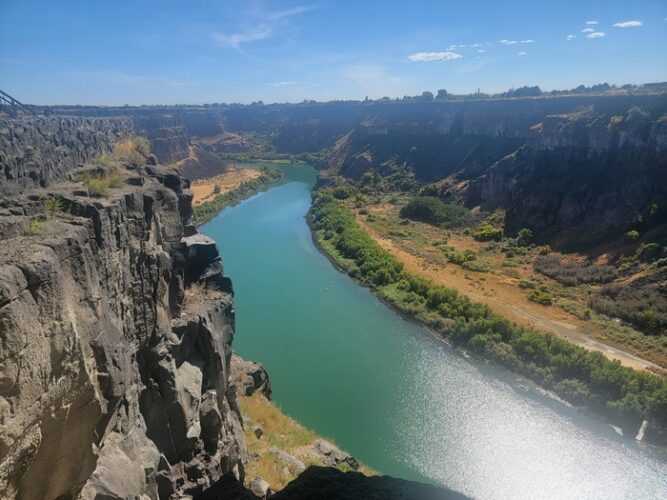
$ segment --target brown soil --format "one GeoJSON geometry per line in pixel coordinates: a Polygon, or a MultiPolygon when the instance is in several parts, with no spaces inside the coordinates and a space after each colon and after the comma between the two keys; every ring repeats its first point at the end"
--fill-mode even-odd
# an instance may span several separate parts
{"type": "Polygon", "coordinates": [[[193,206],[197,206],[214,198],[215,195],[228,192],[236,188],[246,181],[254,179],[260,176],[261,172],[255,169],[241,168],[234,166],[230,166],[224,173],[212,178],[193,181],[190,189],[193,193],[193,206]],[[220,188],[219,193],[213,193],[216,185],[220,188]]]}
{"type": "MultiPolygon", "coordinates": [[[[471,272],[452,264],[442,264],[427,255],[421,255],[414,247],[402,248],[394,241],[385,237],[364,221],[362,217],[357,217],[357,223],[385,249],[403,263],[407,271],[426,277],[436,283],[458,291],[472,300],[486,304],[499,314],[523,326],[553,333],[589,350],[598,351],[611,359],[619,360],[623,365],[637,369],[644,369],[659,373],[663,372],[662,368],[656,364],[624,351],[605,344],[591,338],[584,333],[585,322],[557,307],[545,306],[527,300],[525,292],[517,287],[514,279],[503,274],[471,272]]],[[[478,250],[481,244],[469,238],[458,236],[452,236],[447,243],[458,251],[462,251],[468,248],[478,250]]],[[[499,264],[493,256],[484,256],[495,266],[499,264]]],[[[520,275],[525,275],[525,270],[517,269],[520,275]]],[[[379,207],[375,213],[386,211],[379,207]]]]}

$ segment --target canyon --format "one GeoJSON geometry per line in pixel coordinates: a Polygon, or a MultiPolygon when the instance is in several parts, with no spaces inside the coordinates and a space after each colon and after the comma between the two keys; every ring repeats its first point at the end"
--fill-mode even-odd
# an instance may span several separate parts
{"type": "MultiPolygon", "coordinates": [[[[141,107],[53,107],[54,116],[0,117],[0,270],[1,398],[0,496],[23,498],[160,498],[230,494],[252,498],[244,486],[244,468],[249,459],[232,369],[232,346],[236,321],[233,286],[224,269],[214,240],[198,232],[192,223],[192,194],[188,178],[205,179],[224,174],[236,162],[251,158],[306,160],[319,167],[318,188],[348,188],[382,199],[422,192],[465,207],[471,214],[504,212],[502,231],[508,237],[530,228],[537,242],[565,251],[578,250],[594,258],[623,243],[624,234],[635,230],[642,241],[651,242],[666,230],[667,97],[659,95],[590,96],[457,102],[349,102],[288,105],[141,107]],[[96,196],[84,180],[104,177],[109,168],[99,162],[117,143],[137,136],[147,137],[152,153],[139,164],[124,164],[117,174],[122,182],[105,196],[96,196]]],[[[286,488],[279,498],[298,498],[316,485],[363,496],[389,487],[399,499],[417,490],[440,499],[457,494],[389,478],[370,481],[325,469],[310,469],[286,488]]],[[[628,288],[664,294],[662,274],[641,269],[628,288]]],[[[433,474],[415,475],[389,463],[388,470],[421,481],[433,479],[433,474]]],[[[446,473],[438,482],[467,488],[446,473]]],[[[288,406],[297,414],[304,405],[292,399],[288,406]]],[[[297,383],[278,368],[278,379],[297,383]]],[[[224,236],[215,238],[225,248],[224,236]]]]}
{"type": "MultiPolygon", "coordinates": [[[[110,165],[106,158],[115,143],[130,141],[143,122],[126,118],[44,117],[0,118],[0,159],[3,165],[0,186],[0,359],[0,496],[4,498],[220,498],[259,498],[243,485],[248,455],[237,391],[266,387],[268,378],[262,368],[233,356],[232,345],[236,320],[232,282],[225,274],[215,241],[199,233],[192,224],[192,196],[189,181],[173,168],[161,166],[156,155],[110,165]],[[239,370],[250,370],[239,382],[232,378],[234,362],[239,370]]],[[[453,491],[385,477],[371,480],[356,472],[334,474],[327,467],[313,468],[281,494],[281,498],[299,498],[314,487],[360,499],[392,490],[394,498],[410,498],[416,490],[435,498],[463,498],[453,491]]],[[[177,150],[168,139],[166,147],[157,151],[163,155],[177,150]]]]}

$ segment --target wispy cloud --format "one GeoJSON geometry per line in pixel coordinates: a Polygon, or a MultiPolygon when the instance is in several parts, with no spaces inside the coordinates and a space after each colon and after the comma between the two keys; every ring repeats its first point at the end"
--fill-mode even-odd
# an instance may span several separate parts
{"type": "Polygon", "coordinates": [[[249,22],[245,28],[233,33],[228,33],[219,31],[211,33],[211,37],[220,47],[240,50],[244,44],[250,43],[267,39],[276,35],[279,27],[286,25],[291,18],[316,9],[317,5],[306,5],[278,11],[253,10],[248,13],[249,22]]]}
{"type": "Polygon", "coordinates": [[[519,56],[525,56],[527,53],[525,51],[521,51],[516,54],[519,56]]]}
{"type": "Polygon", "coordinates": [[[272,82],[266,83],[266,86],[273,87],[280,87],[296,85],[302,84],[302,82],[294,81],[280,81],[276,82],[272,82]]]}
{"type": "Polygon", "coordinates": [[[273,34],[273,29],[266,27],[260,30],[252,31],[241,33],[227,34],[219,32],[210,34],[219,46],[224,47],[232,48],[237,50],[240,49],[242,44],[248,43],[265,39],[271,37],[273,34]]]}
{"type": "Polygon", "coordinates": [[[593,32],[586,35],[587,40],[588,39],[594,39],[606,37],[604,32],[593,32]]]}
{"type": "Polygon", "coordinates": [[[595,20],[591,20],[586,22],[587,25],[595,25],[599,24],[598,21],[595,20]]]}
{"type": "Polygon", "coordinates": [[[515,40],[511,40],[504,39],[499,41],[499,43],[503,45],[513,45],[519,43],[519,42],[515,40]]]}
{"type": "Polygon", "coordinates": [[[459,59],[463,57],[461,54],[450,51],[445,51],[441,52],[420,52],[409,55],[408,59],[413,62],[420,62],[443,61],[449,61],[459,59]]]}
{"type": "Polygon", "coordinates": [[[624,21],[613,24],[613,27],[622,28],[627,28],[640,27],[644,24],[640,21],[636,20],[632,20],[628,21],[624,21]]]}
{"type": "Polygon", "coordinates": [[[577,36],[573,34],[569,34],[566,36],[566,40],[569,41],[574,40],[576,37],[577,36]]]}
{"type": "Polygon", "coordinates": [[[535,40],[531,39],[525,39],[527,40],[523,40],[519,43],[527,44],[530,44],[535,43],[535,40]]]}
{"type": "Polygon", "coordinates": [[[486,53],[486,50],[484,49],[478,49],[477,52],[481,54],[482,53],[486,53]]]}
{"type": "Polygon", "coordinates": [[[595,29],[591,28],[586,28],[582,30],[582,33],[592,33],[596,31],[595,29]]]}

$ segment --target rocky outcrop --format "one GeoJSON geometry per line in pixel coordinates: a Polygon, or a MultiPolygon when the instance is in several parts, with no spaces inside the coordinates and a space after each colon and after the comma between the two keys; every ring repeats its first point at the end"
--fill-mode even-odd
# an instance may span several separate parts
{"type": "Polygon", "coordinates": [[[32,117],[28,116],[21,119],[4,118],[0,117],[0,193],[20,192],[25,189],[35,187],[43,187],[53,182],[64,179],[69,171],[90,161],[97,156],[111,151],[111,145],[118,140],[131,136],[133,132],[133,124],[131,120],[123,118],[86,118],[73,116],[67,117],[32,117]]]}
{"type": "Polygon", "coordinates": [[[576,113],[548,117],[532,128],[525,145],[512,154],[490,165],[482,175],[471,180],[465,187],[465,197],[469,206],[480,204],[489,210],[499,207],[506,211],[506,232],[514,234],[523,227],[531,229],[538,238],[564,250],[573,250],[620,238],[628,229],[639,229],[642,233],[667,222],[667,148],[664,138],[667,120],[659,109],[645,110],[632,107],[621,114],[607,116],[592,108],[576,113]]]}
{"type": "MultiPolygon", "coordinates": [[[[123,170],[124,184],[105,198],[90,198],[83,184],[66,180],[16,195],[6,194],[23,185],[20,178],[13,179],[0,200],[0,473],[0,498],[178,498],[199,493],[232,471],[242,478],[245,446],[235,391],[230,382],[234,312],[231,283],[225,276],[214,244],[196,234],[190,223],[192,195],[185,180],[177,172],[156,165],[123,170]]],[[[82,138],[65,157],[86,160],[96,147],[85,142],[98,133],[78,135],[70,130],[72,137],[82,138]]],[[[54,163],[35,164],[39,178],[52,180],[76,175],[73,170],[53,170],[54,163]]],[[[81,122],[73,119],[67,123],[76,130],[81,122]]]]}
{"type": "Polygon", "coordinates": [[[231,378],[240,395],[245,396],[249,396],[259,390],[267,399],[271,399],[272,392],[268,374],[262,365],[256,362],[243,360],[240,356],[233,353],[231,363],[231,378]]]}
{"type": "Polygon", "coordinates": [[[343,465],[355,470],[359,469],[359,463],[356,458],[348,453],[341,450],[338,447],[327,441],[322,439],[318,439],[313,444],[313,448],[316,454],[320,456],[325,465],[333,467],[343,465]]]}
{"type": "Polygon", "coordinates": [[[148,116],[136,116],[132,119],[137,134],[145,137],[150,141],[151,151],[155,154],[159,161],[164,164],[173,163],[186,158],[189,156],[189,142],[190,138],[187,130],[180,120],[168,114],[164,115],[158,115],[152,114],[148,116]]]}

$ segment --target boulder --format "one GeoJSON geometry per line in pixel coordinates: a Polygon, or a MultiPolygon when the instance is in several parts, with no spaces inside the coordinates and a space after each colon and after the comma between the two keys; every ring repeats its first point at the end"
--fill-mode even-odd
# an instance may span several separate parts
{"type": "Polygon", "coordinates": [[[357,459],[348,453],[341,450],[333,444],[323,439],[318,439],[313,444],[313,449],[315,452],[321,459],[326,466],[336,466],[344,464],[352,469],[356,470],[360,467],[357,459]]]}
{"type": "Polygon", "coordinates": [[[268,498],[273,493],[269,485],[266,481],[259,477],[254,477],[250,482],[249,486],[252,493],[261,498],[264,499],[268,498]]]}
{"type": "Polygon", "coordinates": [[[283,450],[275,446],[271,446],[268,450],[270,454],[274,455],[280,460],[286,464],[294,473],[302,473],[305,469],[305,465],[299,460],[294,457],[283,450]]]}
{"type": "Polygon", "coordinates": [[[231,363],[231,379],[236,386],[239,394],[243,396],[250,396],[256,391],[262,392],[267,399],[271,399],[271,386],[268,374],[261,364],[253,361],[245,361],[239,356],[233,353],[231,363]]]}

